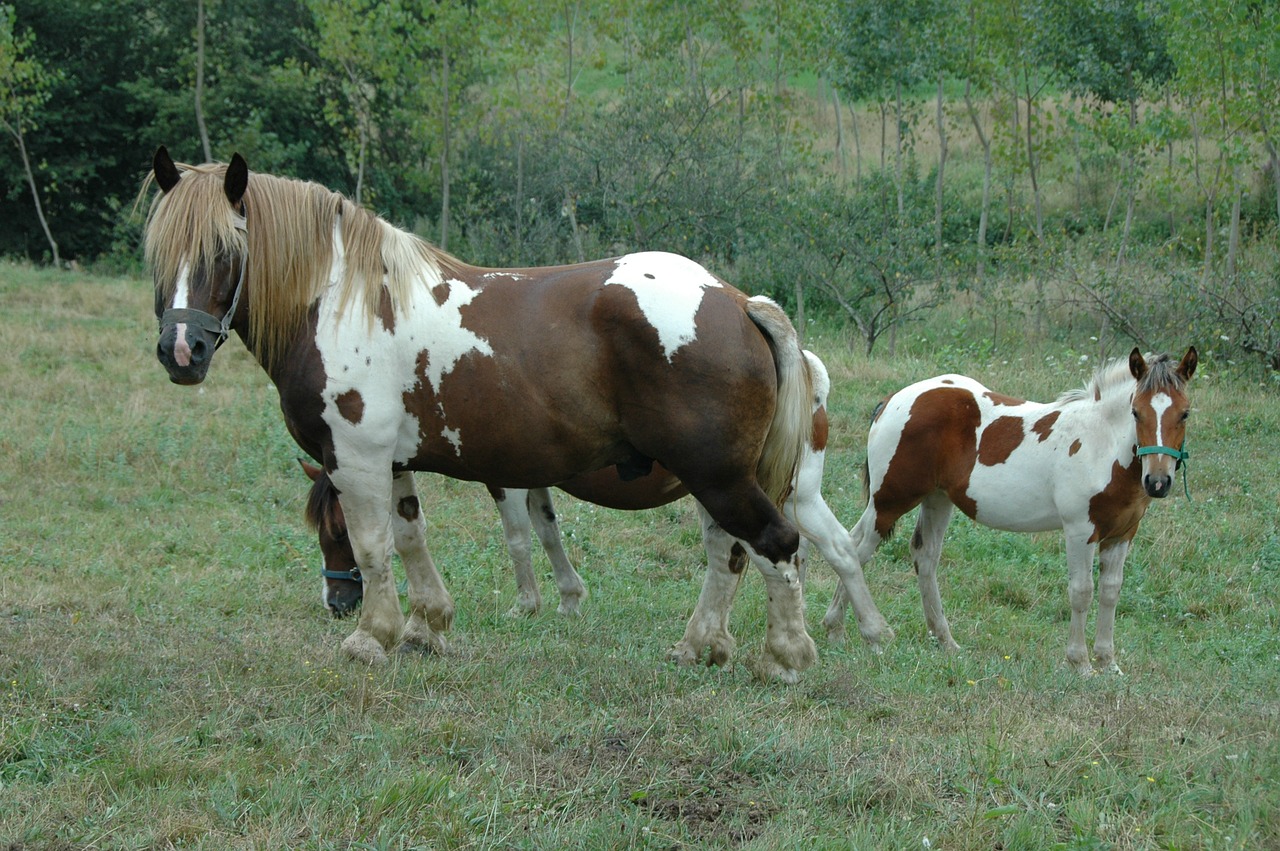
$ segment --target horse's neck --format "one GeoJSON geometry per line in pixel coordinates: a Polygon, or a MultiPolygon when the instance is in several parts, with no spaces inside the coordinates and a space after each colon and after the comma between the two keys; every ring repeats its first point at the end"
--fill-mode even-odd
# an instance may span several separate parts
{"type": "Polygon", "coordinates": [[[1129,395],[1122,391],[1114,390],[1098,401],[1092,398],[1070,402],[1063,407],[1063,424],[1078,438],[1096,442],[1100,440],[1113,452],[1118,453],[1126,444],[1133,445],[1136,441],[1136,430],[1131,413],[1129,395]]]}

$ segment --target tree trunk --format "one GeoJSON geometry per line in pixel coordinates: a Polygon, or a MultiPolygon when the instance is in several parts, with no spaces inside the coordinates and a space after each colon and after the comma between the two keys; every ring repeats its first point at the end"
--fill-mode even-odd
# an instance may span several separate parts
{"type": "Polygon", "coordinates": [[[855,151],[855,189],[861,190],[862,174],[862,151],[860,137],[859,125],[856,113],[855,104],[851,103],[849,107],[851,122],[851,127],[854,139],[855,151]]]}
{"type": "Polygon", "coordinates": [[[203,111],[204,67],[205,45],[205,7],[204,0],[198,0],[197,7],[197,44],[196,75],[194,99],[194,109],[205,162],[212,162],[211,147],[203,111]]]}
{"type": "Polygon", "coordinates": [[[30,189],[36,213],[51,250],[52,263],[56,268],[61,266],[60,254],[58,245],[52,234],[43,210],[34,174],[25,144],[25,140],[21,125],[15,122],[13,125],[5,124],[17,145],[23,165],[24,173],[30,189]]]}
{"type": "Polygon", "coordinates": [[[978,230],[976,242],[977,254],[977,263],[976,278],[980,284],[985,276],[987,230],[989,215],[989,206],[993,167],[990,137],[984,131],[979,113],[974,104],[971,95],[971,83],[967,81],[964,96],[967,110],[983,150],[984,168],[983,187],[978,230]]]}
{"type": "Polygon", "coordinates": [[[1024,89],[1027,107],[1026,136],[1028,171],[1032,189],[1035,215],[1035,233],[1038,241],[1043,243],[1043,208],[1040,188],[1038,183],[1037,164],[1035,153],[1034,114],[1034,95],[1030,88],[1030,80],[1028,75],[1024,80],[1024,89]]]}
{"type": "Polygon", "coordinates": [[[450,114],[451,110],[449,80],[449,59],[447,45],[442,51],[442,125],[441,178],[441,196],[440,249],[447,252],[450,217],[450,167],[451,137],[450,114]]]}
{"type": "Polygon", "coordinates": [[[842,124],[842,110],[838,91],[834,85],[831,88],[831,94],[835,127],[835,146],[839,171],[843,185],[846,181],[847,175],[846,159],[843,141],[842,124]]]}
{"type": "Polygon", "coordinates": [[[1234,188],[1226,265],[1226,277],[1229,283],[1235,281],[1237,270],[1237,261],[1240,237],[1240,223],[1243,193],[1240,184],[1238,172],[1235,189],[1234,188]]]}
{"type": "Polygon", "coordinates": [[[935,211],[935,237],[936,275],[940,285],[943,268],[944,197],[944,176],[948,153],[948,142],[946,133],[943,94],[944,77],[940,70],[937,85],[936,117],[939,143],[939,157],[936,184],[935,211]]]}
{"type": "Polygon", "coordinates": [[[902,91],[901,83],[897,82],[895,86],[895,118],[896,122],[895,133],[896,142],[894,163],[895,169],[895,181],[897,189],[897,202],[898,226],[902,225],[905,218],[905,199],[904,178],[902,161],[903,153],[903,136],[902,132],[903,122],[902,91]]]}

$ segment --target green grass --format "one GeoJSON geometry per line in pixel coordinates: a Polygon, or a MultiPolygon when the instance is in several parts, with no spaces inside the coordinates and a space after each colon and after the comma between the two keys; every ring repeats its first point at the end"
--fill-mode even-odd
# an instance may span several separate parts
{"type": "MultiPolygon", "coordinates": [[[[1205,359],[1194,383],[1189,502],[1180,494],[1151,508],[1129,560],[1116,634],[1124,677],[1077,678],[1061,666],[1066,634],[1065,560],[1059,536],[999,534],[957,519],[944,552],[941,587],[962,655],[942,656],[927,638],[901,531],[868,569],[872,591],[899,635],[882,656],[825,641],[819,622],[834,583],[821,561],[812,566],[809,621],[821,658],[796,687],[758,685],[744,663],[763,640],[762,582],[749,578],[734,613],[740,656],[728,669],[675,668],[664,659],[694,605],[702,571],[696,519],[686,504],[634,515],[558,499],[569,550],[593,592],[580,619],[505,617],[515,595],[495,511],[480,486],[419,476],[434,552],[459,607],[447,658],[400,655],[376,670],[345,662],[337,647],[351,626],[321,613],[314,541],[301,518],[306,486],[268,381],[235,340],[224,348],[202,388],[172,387],[156,362],[148,284],[0,264],[0,803],[0,849],[145,848],[922,848],[963,849],[1208,849],[1280,847],[1280,479],[1271,440],[1280,430],[1280,403],[1266,378],[1205,359]]],[[[811,332],[808,343],[826,359],[834,380],[827,500],[846,523],[857,519],[866,413],[882,394],[938,370],[964,369],[1007,392],[1043,399],[1082,382],[1090,366],[1047,349],[986,356],[903,336],[893,359],[852,355],[841,334],[811,332]]],[[[542,556],[543,594],[555,594],[542,556]]]]}

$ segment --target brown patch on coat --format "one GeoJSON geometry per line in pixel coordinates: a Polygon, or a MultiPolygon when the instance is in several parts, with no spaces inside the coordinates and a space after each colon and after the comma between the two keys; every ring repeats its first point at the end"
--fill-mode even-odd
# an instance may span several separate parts
{"type": "Polygon", "coordinates": [[[991,401],[995,406],[1018,406],[1024,404],[1025,400],[988,390],[982,395],[991,401]]]}
{"type": "Polygon", "coordinates": [[[389,293],[385,287],[381,291],[378,308],[377,307],[376,316],[383,329],[389,334],[394,334],[396,323],[395,309],[389,293]]]}
{"type": "Polygon", "coordinates": [[[1069,448],[1069,457],[1074,456],[1082,448],[1082,444],[1081,440],[1077,438],[1077,439],[1073,441],[1069,448]]]}
{"type": "Polygon", "coordinates": [[[335,403],[341,416],[352,424],[359,424],[363,418],[364,404],[361,394],[357,390],[351,389],[335,397],[335,403]]]}
{"type": "Polygon", "coordinates": [[[977,430],[981,422],[981,413],[976,399],[969,391],[945,386],[924,392],[914,402],[882,481],[874,496],[876,511],[876,532],[883,539],[889,537],[897,520],[921,502],[930,493],[941,489],[959,509],[971,518],[976,515],[977,505],[967,493],[971,473],[977,458],[977,430]]]}
{"type": "Polygon", "coordinates": [[[813,418],[812,449],[816,452],[821,452],[825,450],[829,435],[829,423],[825,407],[819,407],[815,412],[813,418]]]}
{"type": "Polygon", "coordinates": [[[445,304],[448,300],[451,290],[450,284],[446,281],[445,280],[433,287],[431,291],[432,296],[438,306],[445,304]]]}
{"type": "Polygon", "coordinates": [[[748,562],[748,558],[745,550],[740,543],[735,542],[732,546],[728,562],[728,568],[731,573],[735,574],[741,574],[745,569],[748,562]]]}
{"type": "Polygon", "coordinates": [[[1023,419],[1017,417],[1006,416],[995,419],[983,432],[977,455],[977,461],[985,466],[994,466],[1006,462],[1011,455],[1022,443],[1025,436],[1023,419]]]}
{"type": "Polygon", "coordinates": [[[406,496],[401,499],[397,506],[397,513],[405,520],[409,522],[416,521],[420,513],[420,506],[419,499],[415,496],[406,496]]]}
{"type": "Polygon", "coordinates": [[[1095,531],[1088,540],[1092,543],[1110,540],[1131,540],[1136,533],[1139,524],[1151,501],[1141,484],[1141,462],[1135,457],[1128,467],[1122,467],[1118,461],[1113,463],[1112,476],[1105,488],[1089,500],[1089,516],[1095,531]]]}
{"type": "Polygon", "coordinates": [[[1051,434],[1055,423],[1060,415],[1060,411],[1055,411],[1041,418],[1032,426],[1031,431],[1039,436],[1039,441],[1042,442],[1048,438],[1051,434]]]}

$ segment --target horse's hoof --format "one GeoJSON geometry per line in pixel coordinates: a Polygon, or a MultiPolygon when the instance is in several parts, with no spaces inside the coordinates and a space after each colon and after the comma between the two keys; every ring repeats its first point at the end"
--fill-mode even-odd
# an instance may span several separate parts
{"type": "Polygon", "coordinates": [[[678,666],[687,667],[695,665],[699,661],[700,653],[687,642],[682,641],[673,646],[668,653],[669,660],[678,666]]]}
{"type": "Polygon", "coordinates": [[[426,619],[431,629],[437,632],[446,632],[450,630],[454,619],[455,611],[451,602],[449,604],[426,612],[426,619]]]}
{"type": "Polygon", "coordinates": [[[406,627],[402,637],[401,649],[406,650],[410,649],[429,654],[444,655],[448,650],[448,644],[446,638],[441,634],[433,630],[421,621],[411,621],[406,627]]]}
{"type": "Polygon", "coordinates": [[[342,644],[342,650],[352,660],[372,665],[383,664],[389,660],[386,651],[380,642],[368,633],[357,631],[345,639],[342,644]]]}
{"type": "Polygon", "coordinates": [[[538,607],[535,606],[531,608],[519,603],[518,603],[506,612],[507,617],[513,619],[519,619],[530,618],[534,616],[538,613],[538,607]]]}

